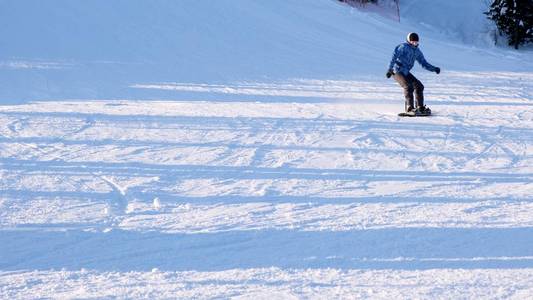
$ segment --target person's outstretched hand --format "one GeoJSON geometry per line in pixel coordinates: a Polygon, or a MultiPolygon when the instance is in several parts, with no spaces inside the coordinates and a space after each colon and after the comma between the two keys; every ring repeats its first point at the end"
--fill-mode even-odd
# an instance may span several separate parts
{"type": "Polygon", "coordinates": [[[393,75],[394,75],[394,73],[392,69],[389,69],[386,74],[386,77],[389,78],[393,75]]]}
{"type": "Polygon", "coordinates": [[[435,67],[437,68],[435,70],[436,74],[440,74],[441,70],[439,67],[435,67]]]}

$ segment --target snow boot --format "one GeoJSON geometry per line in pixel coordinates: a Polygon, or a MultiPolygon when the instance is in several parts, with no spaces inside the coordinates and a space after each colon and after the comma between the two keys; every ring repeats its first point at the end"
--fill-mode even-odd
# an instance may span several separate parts
{"type": "Polygon", "coordinates": [[[426,106],[425,105],[417,107],[416,111],[416,115],[429,115],[431,114],[431,110],[426,106]]]}

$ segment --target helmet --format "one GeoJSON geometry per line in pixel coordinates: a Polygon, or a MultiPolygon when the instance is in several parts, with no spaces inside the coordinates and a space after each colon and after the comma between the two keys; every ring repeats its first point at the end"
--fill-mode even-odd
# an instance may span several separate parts
{"type": "Polygon", "coordinates": [[[412,32],[407,35],[407,41],[419,41],[419,37],[417,33],[412,32]]]}

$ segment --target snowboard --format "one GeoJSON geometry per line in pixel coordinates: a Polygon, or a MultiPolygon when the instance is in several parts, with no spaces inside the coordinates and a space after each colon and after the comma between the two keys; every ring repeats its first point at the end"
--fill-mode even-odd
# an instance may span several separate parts
{"type": "Polygon", "coordinates": [[[425,109],[427,110],[423,113],[416,111],[418,112],[414,112],[408,113],[407,112],[399,113],[398,116],[403,117],[423,117],[430,116],[431,114],[431,110],[429,109],[425,109]]]}

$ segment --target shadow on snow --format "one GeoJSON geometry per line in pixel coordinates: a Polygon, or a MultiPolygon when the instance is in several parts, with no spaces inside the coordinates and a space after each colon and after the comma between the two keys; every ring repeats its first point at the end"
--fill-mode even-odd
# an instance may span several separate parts
{"type": "Polygon", "coordinates": [[[0,231],[0,270],[7,271],[27,269],[34,270],[62,269],[77,270],[84,268],[105,271],[148,271],[155,267],[165,271],[217,271],[238,268],[264,268],[269,267],[292,268],[386,269],[481,268],[533,268],[533,228],[480,229],[403,228],[396,229],[362,230],[343,232],[319,232],[282,230],[234,231],[213,233],[175,234],[113,230],[108,232],[20,230],[11,231],[7,230],[0,231]]]}

